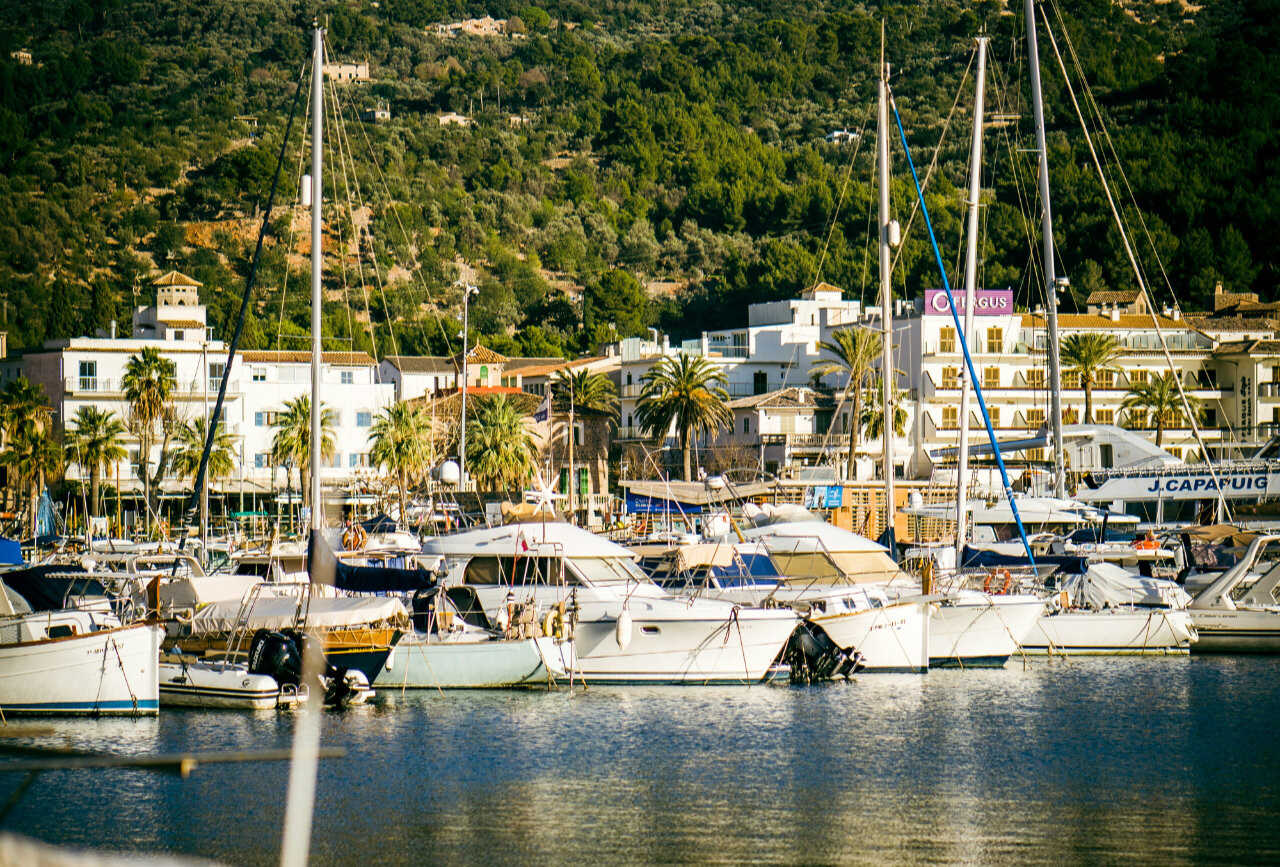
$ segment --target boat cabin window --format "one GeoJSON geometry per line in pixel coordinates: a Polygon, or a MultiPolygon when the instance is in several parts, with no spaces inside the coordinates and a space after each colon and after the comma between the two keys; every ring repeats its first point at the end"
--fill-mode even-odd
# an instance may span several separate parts
{"type": "MultiPolygon", "coordinates": [[[[464,583],[471,585],[549,585],[560,586],[560,557],[475,557],[467,564],[464,575],[464,583]]],[[[570,570],[564,569],[564,581],[570,585],[577,583],[570,570]]]]}

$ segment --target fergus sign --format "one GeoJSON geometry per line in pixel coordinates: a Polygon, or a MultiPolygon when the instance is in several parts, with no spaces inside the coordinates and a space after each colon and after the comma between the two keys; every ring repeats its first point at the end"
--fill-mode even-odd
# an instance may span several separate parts
{"type": "MultiPolygon", "coordinates": [[[[974,307],[974,315],[1006,315],[1014,313],[1013,290],[975,290],[974,307]]],[[[924,315],[950,315],[950,307],[945,290],[937,289],[925,290],[924,315]]],[[[958,313],[963,317],[965,310],[965,293],[961,291],[953,291],[958,313]]]]}
{"type": "Polygon", "coordinates": [[[1084,501],[1136,501],[1217,499],[1219,487],[1225,499],[1247,499],[1272,498],[1280,496],[1280,468],[1263,466],[1244,471],[1225,467],[1219,469],[1216,486],[1213,477],[1203,470],[1154,474],[1117,475],[1105,480],[1097,488],[1080,487],[1075,498],[1084,501]]]}

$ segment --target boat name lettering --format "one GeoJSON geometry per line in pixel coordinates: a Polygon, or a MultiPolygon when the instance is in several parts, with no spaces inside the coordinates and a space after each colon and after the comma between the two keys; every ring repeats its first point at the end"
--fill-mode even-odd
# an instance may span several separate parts
{"type": "Polygon", "coordinates": [[[1145,492],[1153,494],[1186,492],[1247,491],[1257,491],[1265,494],[1267,487],[1267,477],[1262,475],[1236,476],[1221,477],[1216,485],[1214,477],[1204,476],[1192,478],[1184,477],[1152,478],[1145,492]]]}

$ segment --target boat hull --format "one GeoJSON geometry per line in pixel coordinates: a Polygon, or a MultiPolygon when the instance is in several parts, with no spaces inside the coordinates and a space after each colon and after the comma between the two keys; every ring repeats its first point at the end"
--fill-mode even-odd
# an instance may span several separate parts
{"type": "Polygon", "coordinates": [[[158,663],[159,648],[164,632],[160,626],[141,624],[71,636],[0,647],[0,712],[7,714],[156,714],[159,706],[158,663]]]}
{"type": "Polygon", "coordinates": [[[1280,612],[1248,610],[1192,609],[1192,616],[1199,637],[1190,650],[1196,654],[1229,653],[1252,654],[1280,654],[1280,612]]]}
{"type": "Polygon", "coordinates": [[[556,678],[565,677],[573,663],[573,643],[549,638],[538,638],[522,640],[495,640],[468,642],[430,641],[419,635],[405,635],[380,671],[374,686],[384,688],[419,688],[466,689],[544,686],[556,678]]]}
{"type": "Polygon", "coordinates": [[[1073,654],[1186,654],[1197,636],[1190,612],[1185,610],[1134,609],[1093,612],[1074,610],[1042,615],[1037,621],[1023,645],[1024,652],[1035,654],[1048,654],[1058,652],[1073,654]]]}
{"type": "Polygon", "coordinates": [[[946,601],[935,608],[929,623],[930,667],[1002,667],[1018,649],[1044,611],[1044,602],[1034,597],[1010,596],[992,596],[983,594],[975,597],[964,596],[954,602],[946,601]]]}
{"type": "Polygon", "coordinates": [[[796,625],[797,617],[789,610],[740,609],[719,617],[677,619],[666,617],[646,600],[632,600],[628,606],[631,622],[625,649],[619,645],[618,610],[595,619],[579,621],[575,628],[575,642],[578,658],[578,671],[587,682],[705,684],[737,684],[755,682],[765,678],[796,625]]]}
{"type": "Polygon", "coordinates": [[[160,667],[159,697],[161,706],[266,710],[297,703],[297,693],[285,694],[283,702],[280,686],[274,678],[265,674],[250,674],[243,665],[200,662],[161,662],[160,667]]]}
{"type": "Polygon", "coordinates": [[[900,602],[880,607],[827,614],[813,614],[809,619],[824,630],[841,649],[854,649],[863,655],[864,671],[899,671],[920,672],[928,669],[930,656],[927,643],[931,605],[927,603],[900,602]]]}

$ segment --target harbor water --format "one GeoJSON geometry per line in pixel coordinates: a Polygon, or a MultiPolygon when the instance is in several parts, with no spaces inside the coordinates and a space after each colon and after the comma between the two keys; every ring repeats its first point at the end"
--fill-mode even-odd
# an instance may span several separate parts
{"type": "MultiPolygon", "coordinates": [[[[930,863],[1280,862],[1280,742],[1274,730],[1280,711],[1276,659],[1261,657],[1115,657],[1012,661],[1004,670],[934,671],[924,675],[860,675],[853,681],[806,687],[591,687],[585,691],[381,692],[373,705],[324,713],[323,744],[346,750],[344,758],[321,760],[312,852],[316,864],[681,862],[930,863]]],[[[59,771],[42,774],[5,820],[3,829],[81,848],[201,857],[236,864],[266,864],[278,860],[288,767],[274,763],[199,766],[189,778],[136,770],[59,771]]],[[[295,719],[290,712],[166,711],[151,720],[45,720],[57,735],[30,743],[139,754],[279,748],[289,743],[295,719]]],[[[0,773],[0,797],[9,798],[23,776],[0,773]]]]}

